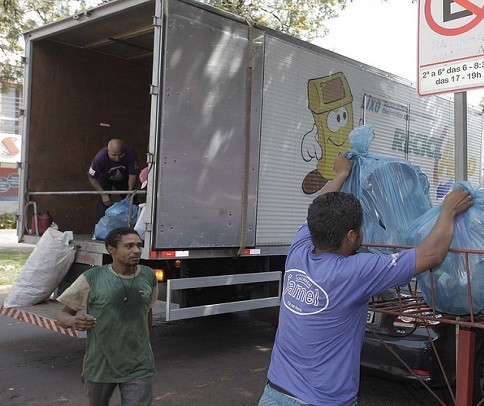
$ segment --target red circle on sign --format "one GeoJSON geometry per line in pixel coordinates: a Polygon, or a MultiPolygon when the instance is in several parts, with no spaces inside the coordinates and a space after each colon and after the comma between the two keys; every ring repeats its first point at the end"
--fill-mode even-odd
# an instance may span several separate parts
{"type": "MultiPolygon", "coordinates": [[[[447,36],[453,36],[462,34],[470,30],[480,23],[484,17],[484,10],[481,9],[479,16],[475,14],[475,18],[468,23],[460,27],[452,28],[447,28],[443,27],[436,22],[433,17],[431,11],[431,0],[426,0],[425,7],[425,17],[428,24],[431,29],[435,32],[442,35],[447,36]]],[[[462,2],[458,2],[461,6],[465,7],[462,3],[466,4],[466,0],[462,2]]]]}

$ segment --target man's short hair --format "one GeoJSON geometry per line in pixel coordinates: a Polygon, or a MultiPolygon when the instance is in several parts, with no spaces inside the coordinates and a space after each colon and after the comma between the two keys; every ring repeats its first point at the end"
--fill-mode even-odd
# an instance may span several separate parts
{"type": "Polygon", "coordinates": [[[112,230],[107,236],[105,240],[105,246],[107,250],[109,245],[110,246],[116,248],[118,244],[124,235],[135,234],[139,236],[138,232],[133,229],[134,228],[126,227],[120,227],[112,230]]]}
{"type": "Polygon", "coordinates": [[[322,249],[336,249],[340,248],[344,238],[350,230],[358,231],[362,227],[363,217],[362,209],[358,200],[353,195],[342,192],[331,192],[316,197],[309,207],[307,221],[313,243],[315,247],[322,249]]]}

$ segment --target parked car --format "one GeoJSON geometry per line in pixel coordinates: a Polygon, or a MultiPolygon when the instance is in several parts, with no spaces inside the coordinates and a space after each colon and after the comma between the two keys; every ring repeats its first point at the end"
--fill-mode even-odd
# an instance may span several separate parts
{"type": "MultiPolygon", "coordinates": [[[[456,325],[444,321],[454,316],[432,312],[419,296],[407,289],[402,290],[390,289],[373,298],[369,308],[367,325],[361,357],[361,365],[364,371],[392,378],[417,382],[421,380],[431,387],[445,386],[445,376],[451,384],[455,384],[456,372],[456,325]],[[381,312],[377,310],[387,311],[392,307],[400,310],[391,313],[381,312]],[[429,316],[431,319],[426,319],[415,317],[416,315],[429,316]]],[[[476,327],[475,346],[473,395],[475,404],[484,397],[484,331],[476,327]]]]}

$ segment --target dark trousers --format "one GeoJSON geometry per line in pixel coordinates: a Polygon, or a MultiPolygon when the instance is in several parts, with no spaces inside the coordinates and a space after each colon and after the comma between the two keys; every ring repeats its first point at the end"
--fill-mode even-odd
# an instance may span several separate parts
{"type": "Polygon", "coordinates": [[[89,401],[89,406],[105,406],[109,405],[113,392],[118,385],[121,395],[121,406],[147,406],[152,404],[153,392],[153,377],[151,376],[146,378],[138,379],[122,383],[97,383],[83,378],[85,393],[89,401]]]}

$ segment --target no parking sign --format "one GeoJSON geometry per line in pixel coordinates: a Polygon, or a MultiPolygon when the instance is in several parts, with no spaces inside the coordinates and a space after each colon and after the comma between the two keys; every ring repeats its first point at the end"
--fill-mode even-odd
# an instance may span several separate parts
{"type": "Polygon", "coordinates": [[[419,0],[418,66],[418,94],[425,95],[440,93],[464,91],[484,86],[484,0],[419,0]]]}

